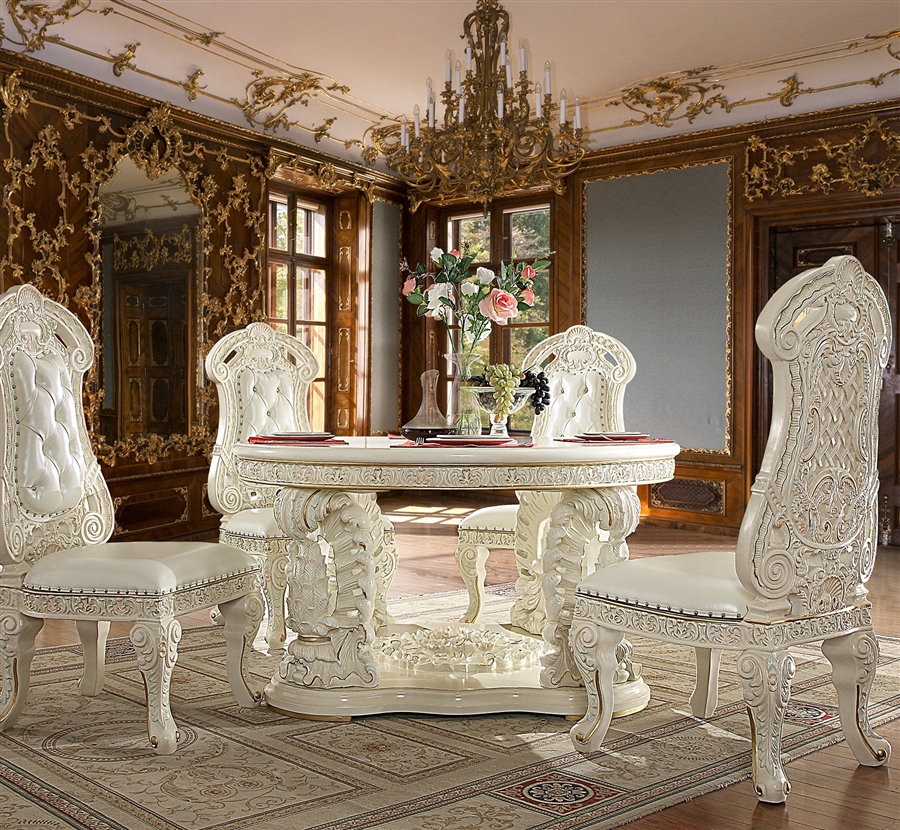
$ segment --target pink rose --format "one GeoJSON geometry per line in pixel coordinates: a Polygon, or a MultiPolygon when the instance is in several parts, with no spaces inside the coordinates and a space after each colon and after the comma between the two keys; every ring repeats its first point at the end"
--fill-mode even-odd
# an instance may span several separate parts
{"type": "Polygon", "coordinates": [[[451,255],[458,258],[459,256],[459,251],[454,249],[449,252],[451,255]]]}
{"type": "Polygon", "coordinates": [[[522,292],[522,300],[526,305],[530,306],[534,306],[535,297],[535,293],[531,287],[526,287],[522,292]]]}
{"type": "Polygon", "coordinates": [[[525,265],[522,271],[522,276],[521,274],[523,280],[532,280],[536,277],[536,272],[532,265],[525,265]]]}
{"type": "Polygon", "coordinates": [[[512,318],[518,315],[518,304],[514,295],[507,291],[495,287],[489,294],[480,301],[479,310],[484,316],[500,325],[504,325],[512,318]]]}
{"type": "Polygon", "coordinates": [[[415,290],[416,286],[416,282],[415,278],[411,277],[404,281],[402,288],[402,295],[406,297],[415,290]]]}

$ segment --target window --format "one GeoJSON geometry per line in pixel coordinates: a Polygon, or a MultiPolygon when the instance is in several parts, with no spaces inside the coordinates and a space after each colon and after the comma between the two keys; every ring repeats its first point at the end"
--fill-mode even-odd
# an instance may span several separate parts
{"type": "MultiPolygon", "coordinates": [[[[495,204],[487,217],[481,213],[449,214],[446,224],[446,250],[461,250],[465,244],[476,257],[473,267],[482,266],[498,271],[500,262],[510,263],[545,258],[550,251],[550,206],[546,204],[507,207],[495,204]]],[[[520,310],[518,315],[505,326],[493,325],[490,339],[483,342],[479,350],[486,362],[501,362],[521,366],[528,352],[550,334],[550,268],[537,273],[534,281],[535,301],[533,307],[520,310]]],[[[510,426],[517,429],[529,429],[533,415],[527,408],[510,419],[510,426]]]]}
{"type": "Polygon", "coordinates": [[[316,431],[324,430],[328,334],[327,291],[330,265],[327,255],[327,205],[306,199],[298,194],[270,193],[269,202],[268,274],[267,315],[269,323],[277,330],[296,336],[312,349],[318,359],[320,370],[319,375],[310,386],[308,403],[311,428],[316,431]]]}

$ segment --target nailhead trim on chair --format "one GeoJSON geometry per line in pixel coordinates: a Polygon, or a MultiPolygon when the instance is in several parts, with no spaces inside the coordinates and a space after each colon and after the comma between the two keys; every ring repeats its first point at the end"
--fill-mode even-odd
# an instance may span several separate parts
{"type": "Polygon", "coordinates": [[[621,598],[601,593],[584,590],[577,590],[577,595],[599,599],[625,607],[647,609],[680,616],[687,616],[700,619],[711,619],[738,622],[743,621],[743,616],[723,613],[705,612],[689,609],[676,608],[650,603],[646,603],[621,598]]]}

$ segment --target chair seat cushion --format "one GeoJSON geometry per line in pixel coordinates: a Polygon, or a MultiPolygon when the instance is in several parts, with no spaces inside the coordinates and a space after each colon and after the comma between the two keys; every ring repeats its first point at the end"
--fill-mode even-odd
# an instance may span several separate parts
{"type": "Polygon", "coordinates": [[[163,595],[258,570],[259,566],[251,555],[232,546],[211,542],[148,542],[101,543],[46,554],[31,567],[23,583],[24,590],[95,594],[163,595]]]}
{"type": "Polygon", "coordinates": [[[459,530],[502,530],[513,531],[515,527],[518,508],[518,504],[490,506],[476,510],[459,522],[459,530]]]}
{"type": "Polygon", "coordinates": [[[279,527],[272,507],[246,509],[225,517],[221,520],[221,528],[232,534],[263,539],[272,538],[286,538],[284,534],[279,527]]]}
{"type": "Polygon", "coordinates": [[[607,600],[621,605],[692,617],[740,620],[746,615],[748,605],[755,596],[741,584],[736,574],[734,551],[705,551],[694,553],[647,557],[614,564],[597,570],[577,586],[577,595],[607,600]]]}

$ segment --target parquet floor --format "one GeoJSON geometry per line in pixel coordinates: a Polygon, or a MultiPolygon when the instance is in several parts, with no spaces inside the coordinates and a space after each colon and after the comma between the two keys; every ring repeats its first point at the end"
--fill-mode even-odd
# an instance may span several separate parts
{"type": "MultiPolygon", "coordinates": [[[[797,760],[786,767],[793,788],[786,805],[760,805],[745,781],[641,819],[625,827],[636,830],[900,830],[900,720],[878,728],[881,735],[893,743],[894,753],[887,765],[877,768],[861,768],[844,742],[797,760]]],[[[452,590],[464,587],[454,562],[457,521],[477,506],[484,506],[451,494],[438,497],[399,493],[381,499],[382,508],[394,522],[400,563],[391,587],[390,598],[452,590]]],[[[900,636],[900,548],[884,548],[879,551],[874,574],[868,585],[872,602],[876,632],[889,636],[900,636]]],[[[701,549],[726,549],[734,547],[735,538],[641,526],[628,541],[632,557],[701,549]]],[[[516,577],[512,551],[496,551],[487,562],[487,583],[494,584],[513,582],[516,577]]],[[[38,647],[77,642],[73,624],[49,621],[38,636],[38,647]]],[[[184,627],[209,624],[206,612],[180,618],[184,627]]],[[[114,625],[110,636],[128,636],[127,624],[114,625]]]]}

